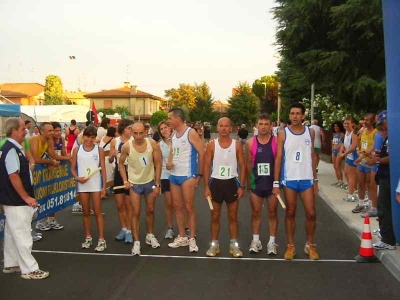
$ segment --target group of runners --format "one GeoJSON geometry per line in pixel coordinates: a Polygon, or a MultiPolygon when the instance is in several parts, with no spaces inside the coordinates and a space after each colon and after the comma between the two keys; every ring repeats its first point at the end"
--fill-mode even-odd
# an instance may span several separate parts
{"type": "MultiPolygon", "coordinates": [[[[239,200],[249,190],[252,210],[252,226],[253,238],[249,248],[249,253],[259,253],[262,249],[260,234],[261,214],[263,199],[267,201],[269,225],[269,240],[267,244],[267,254],[277,254],[276,236],[278,225],[277,211],[278,205],[278,196],[282,186],[286,202],[286,228],[288,244],[284,257],[289,260],[295,257],[294,234],[298,195],[302,198],[306,214],[306,228],[307,238],[304,249],[311,259],[319,259],[314,240],[316,220],[314,196],[318,191],[313,145],[314,130],[304,126],[302,122],[305,116],[304,106],[298,103],[291,106],[290,115],[291,125],[280,131],[276,138],[271,132],[272,119],[266,114],[261,114],[257,121],[258,134],[246,142],[246,154],[241,143],[231,138],[232,124],[228,118],[221,118],[217,125],[218,136],[204,147],[204,143],[196,131],[185,125],[185,117],[182,109],[174,108],[169,111],[168,120],[160,123],[157,129],[161,138],[159,143],[147,138],[144,125],[125,119],[118,124],[119,136],[112,141],[108,161],[116,161],[116,167],[113,190],[117,205],[121,228],[115,239],[133,245],[131,251],[132,255],[141,255],[141,242],[139,238],[139,222],[142,196],[146,207],[146,232],[145,243],[154,248],[159,248],[160,244],[154,233],[154,210],[155,198],[162,193],[165,197],[165,207],[167,227],[165,238],[174,240],[167,245],[171,248],[188,247],[189,252],[199,252],[196,240],[197,218],[195,204],[195,191],[202,179],[205,187],[203,200],[210,199],[212,205],[211,216],[211,241],[205,255],[212,257],[217,255],[220,251],[218,238],[220,226],[221,207],[226,201],[229,224],[230,240],[229,251],[233,257],[242,257],[243,253],[238,242],[238,214],[239,200]],[[177,236],[173,229],[174,215],[178,230],[177,236]]],[[[102,235],[102,224],[99,220],[101,213],[96,211],[96,207],[101,205],[100,173],[97,179],[93,176],[85,183],[79,173],[81,164],[73,162],[80,157],[79,150],[72,153],[72,169],[78,168],[73,173],[79,183],[77,190],[79,194],[83,192],[82,188],[90,182],[98,182],[98,190],[88,193],[98,193],[98,197],[94,197],[94,212],[98,221],[100,240],[96,251],[102,251],[107,247],[102,235]]],[[[83,134],[83,148],[86,154],[94,148],[95,132],[90,134],[86,128],[83,134]]],[[[82,248],[89,248],[93,242],[88,230],[82,248]]],[[[90,217],[89,207],[83,203],[85,219],[90,217]]],[[[90,159],[85,157],[86,165],[90,159]]],[[[100,160],[102,156],[100,148],[100,160]]]]}

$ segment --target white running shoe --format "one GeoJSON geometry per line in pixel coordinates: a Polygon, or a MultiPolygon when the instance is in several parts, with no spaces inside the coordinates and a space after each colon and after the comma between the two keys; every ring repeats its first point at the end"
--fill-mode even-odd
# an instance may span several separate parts
{"type": "Polygon", "coordinates": [[[278,245],[277,244],[273,242],[269,242],[267,245],[267,254],[270,255],[272,254],[275,255],[277,254],[277,249],[278,245]]]}
{"type": "Polygon", "coordinates": [[[173,239],[174,237],[174,230],[171,228],[169,228],[166,233],[165,235],[165,239],[173,239]]]}
{"type": "Polygon", "coordinates": [[[132,252],[130,253],[134,256],[139,255],[139,257],[141,253],[140,249],[141,251],[140,241],[135,241],[134,244],[133,248],[131,250],[132,252]]]}
{"type": "Polygon", "coordinates": [[[196,239],[195,238],[191,238],[190,240],[189,238],[189,251],[190,253],[194,252],[198,252],[199,248],[198,250],[198,247],[196,243],[196,239]]]}
{"type": "Polygon", "coordinates": [[[160,247],[160,245],[158,241],[155,237],[154,234],[147,234],[146,237],[146,244],[151,245],[153,249],[158,248],[160,247]]]}
{"type": "Polygon", "coordinates": [[[189,241],[187,237],[181,237],[178,235],[179,236],[174,239],[174,242],[168,244],[169,247],[171,248],[175,248],[187,246],[189,245],[189,241]]]}
{"type": "Polygon", "coordinates": [[[259,241],[252,240],[251,244],[249,248],[249,252],[252,253],[257,253],[262,250],[262,244],[260,240],[257,240],[259,241]]]}

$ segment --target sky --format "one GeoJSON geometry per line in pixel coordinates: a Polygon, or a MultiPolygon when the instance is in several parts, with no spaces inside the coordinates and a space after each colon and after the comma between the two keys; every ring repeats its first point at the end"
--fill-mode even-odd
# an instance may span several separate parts
{"type": "Polygon", "coordinates": [[[51,74],[59,76],[63,83],[64,89],[69,91],[79,89],[90,92],[122,87],[124,82],[128,81],[140,90],[162,97],[166,89],[178,88],[180,83],[201,83],[205,81],[209,86],[215,100],[226,101],[231,95],[232,88],[245,81],[251,84],[259,77],[274,74],[277,69],[277,48],[274,44],[276,25],[270,9],[275,6],[274,0],[154,0],[150,1],[122,0],[107,1],[103,0],[71,0],[67,1],[43,0],[0,0],[1,39],[0,56],[0,83],[11,82],[38,82],[44,84],[46,76],[51,74]],[[70,60],[68,56],[75,56],[76,60],[70,60]]]}

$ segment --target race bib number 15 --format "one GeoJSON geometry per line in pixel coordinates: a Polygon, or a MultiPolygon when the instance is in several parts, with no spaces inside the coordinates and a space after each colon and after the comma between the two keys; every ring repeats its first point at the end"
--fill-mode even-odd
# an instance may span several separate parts
{"type": "Polygon", "coordinates": [[[257,166],[258,176],[270,176],[270,164],[268,163],[258,163],[257,166]]]}

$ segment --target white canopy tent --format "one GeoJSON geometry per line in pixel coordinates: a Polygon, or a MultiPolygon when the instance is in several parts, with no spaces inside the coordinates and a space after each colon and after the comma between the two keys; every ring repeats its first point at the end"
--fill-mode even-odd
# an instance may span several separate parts
{"type": "Polygon", "coordinates": [[[73,118],[78,122],[86,122],[86,115],[89,110],[89,108],[85,106],[77,105],[41,105],[39,106],[21,106],[21,112],[31,117],[38,122],[51,122],[53,121],[63,123],[69,123],[73,118]]]}

